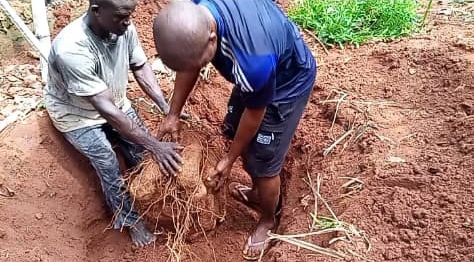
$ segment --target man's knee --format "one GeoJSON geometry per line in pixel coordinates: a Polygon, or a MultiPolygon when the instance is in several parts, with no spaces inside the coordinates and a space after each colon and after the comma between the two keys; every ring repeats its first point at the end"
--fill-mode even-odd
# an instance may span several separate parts
{"type": "Polygon", "coordinates": [[[112,188],[121,188],[123,185],[120,175],[120,169],[119,162],[117,156],[115,152],[112,148],[109,143],[108,145],[101,145],[97,147],[91,147],[88,155],[89,159],[97,174],[101,182],[104,192],[107,194],[114,191],[112,188]]]}
{"type": "Polygon", "coordinates": [[[119,165],[117,157],[114,151],[110,142],[101,128],[97,127],[86,127],[86,128],[65,133],[63,134],[69,142],[79,151],[89,159],[93,166],[97,169],[111,169],[118,168],[119,165]]]}
{"type": "Polygon", "coordinates": [[[88,153],[88,157],[93,165],[97,168],[110,170],[111,169],[118,169],[119,167],[119,162],[116,154],[112,148],[109,143],[109,145],[101,145],[97,147],[91,147],[88,153]]]}

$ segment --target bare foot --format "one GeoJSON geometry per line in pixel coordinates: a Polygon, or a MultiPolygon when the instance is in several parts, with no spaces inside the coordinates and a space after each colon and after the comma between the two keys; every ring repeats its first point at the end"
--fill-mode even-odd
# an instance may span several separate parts
{"type": "Polygon", "coordinates": [[[141,247],[150,244],[156,240],[156,236],[151,232],[148,229],[143,221],[138,221],[135,226],[131,227],[130,227],[129,231],[132,241],[136,246],[141,247]]]}
{"type": "Polygon", "coordinates": [[[264,221],[260,220],[255,231],[250,235],[246,244],[243,251],[243,255],[244,259],[249,260],[257,260],[267,251],[270,246],[269,238],[268,233],[269,231],[273,230],[276,224],[274,219],[271,221],[264,221]]]}

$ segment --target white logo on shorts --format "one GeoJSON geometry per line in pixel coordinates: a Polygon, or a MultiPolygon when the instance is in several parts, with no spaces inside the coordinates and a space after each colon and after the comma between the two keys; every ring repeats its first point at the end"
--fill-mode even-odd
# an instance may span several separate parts
{"type": "Polygon", "coordinates": [[[274,137],[273,133],[270,135],[264,135],[259,133],[257,136],[257,140],[256,138],[257,143],[264,144],[264,145],[268,145],[270,144],[273,139],[274,141],[274,137]]]}

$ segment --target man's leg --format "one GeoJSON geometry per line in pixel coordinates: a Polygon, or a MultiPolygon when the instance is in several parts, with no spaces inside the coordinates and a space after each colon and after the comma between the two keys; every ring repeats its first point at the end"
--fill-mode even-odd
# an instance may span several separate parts
{"type": "Polygon", "coordinates": [[[233,139],[235,135],[242,115],[245,108],[244,107],[241,102],[241,92],[238,87],[234,87],[232,91],[231,95],[227,104],[227,111],[222,128],[222,132],[224,136],[228,139],[233,139]]]}
{"type": "Polygon", "coordinates": [[[308,100],[310,94],[309,93],[291,103],[276,106],[272,105],[268,107],[264,118],[257,134],[243,158],[244,162],[244,168],[252,178],[253,184],[252,190],[247,192],[248,198],[259,204],[261,215],[260,219],[255,230],[250,236],[244,252],[245,257],[250,258],[258,257],[263,250],[269,245],[267,232],[272,230],[277,226],[276,215],[280,198],[280,193],[281,183],[280,172],[293,137],[308,100]]]}
{"type": "Polygon", "coordinates": [[[124,227],[132,227],[130,233],[135,244],[141,246],[154,241],[154,237],[141,223],[137,223],[139,215],[134,209],[132,200],[127,192],[120,174],[119,162],[115,153],[103,130],[101,125],[83,128],[64,133],[65,138],[78,150],[89,159],[95,169],[105,196],[106,202],[109,207],[114,214],[114,218],[113,229],[121,229],[124,227]]]}
{"type": "Polygon", "coordinates": [[[256,230],[254,233],[255,238],[254,242],[264,241],[267,237],[267,232],[275,228],[277,221],[275,215],[277,210],[280,194],[281,183],[280,174],[275,175],[270,177],[254,178],[253,181],[253,187],[256,192],[258,198],[259,206],[261,210],[261,217],[256,230]],[[258,236],[264,236],[264,239],[259,239],[258,236]]]}
{"type": "MultiPolygon", "coordinates": [[[[143,160],[145,148],[142,146],[130,141],[128,139],[117,133],[119,140],[119,144],[122,152],[125,158],[126,162],[128,168],[133,168],[143,160]]],[[[141,242],[145,245],[152,242],[156,240],[156,238],[147,228],[143,221],[138,221],[135,226],[130,229],[130,234],[134,242],[141,242]]],[[[139,117],[134,109],[130,108],[126,113],[130,119],[137,123],[139,127],[149,132],[148,128],[146,127],[144,123],[139,117]]]]}

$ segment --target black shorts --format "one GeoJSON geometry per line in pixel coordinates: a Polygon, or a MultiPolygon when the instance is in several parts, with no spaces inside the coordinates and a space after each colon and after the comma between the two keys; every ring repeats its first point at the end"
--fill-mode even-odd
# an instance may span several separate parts
{"type": "MultiPolygon", "coordinates": [[[[310,96],[311,90],[305,94],[291,102],[282,104],[272,104],[267,106],[265,115],[257,133],[250,143],[246,151],[242,156],[245,171],[253,178],[268,177],[278,176],[281,170],[292,139],[303,113],[310,96]]],[[[239,88],[234,88],[228,103],[228,109],[227,114],[224,120],[223,132],[226,137],[230,139],[234,138],[242,114],[245,109],[240,100],[241,94],[239,88]]]]}

